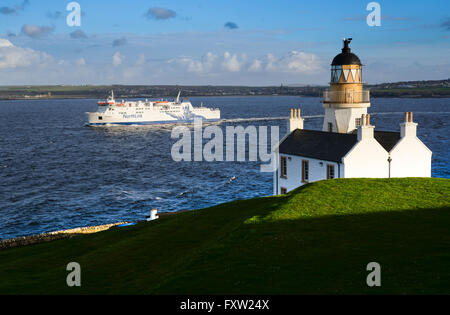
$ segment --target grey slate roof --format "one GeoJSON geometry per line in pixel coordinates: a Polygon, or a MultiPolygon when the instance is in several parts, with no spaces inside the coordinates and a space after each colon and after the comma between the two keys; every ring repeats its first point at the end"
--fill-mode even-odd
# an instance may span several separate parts
{"type": "MultiPolygon", "coordinates": [[[[290,134],[279,146],[279,152],[283,154],[293,155],[312,158],[326,161],[341,162],[342,158],[352,149],[357,142],[357,133],[344,134],[338,133],[326,132],[314,130],[297,129],[290,134]]],[[[389,152],[400,139],[400,134],[397,132],[375,131],[374,136],[377,141],[389,152]]]]}

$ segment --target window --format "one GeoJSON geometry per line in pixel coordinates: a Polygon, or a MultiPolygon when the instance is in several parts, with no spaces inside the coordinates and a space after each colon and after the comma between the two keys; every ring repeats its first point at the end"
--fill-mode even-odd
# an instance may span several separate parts
{"type": "Polygon", "coordinates": [[[328,164],[327,167],[327,179],[334,179],[335,177],[335,166],[333,165],[328,164]]]}
{"type": "Polygon", "coordinates": [[[281,157],[280,166],[280,177],[283,178],[287,178],[287,161],[286,157],[281,157]]]}
{"type": "Polygon", "coordinates": [[[332,66],[331,73],[331,83],[338,83],[340,79],[342,72],[342,66],[332,66]]]}
{"type": "Polygon", "coordinates": [[[102,116],[98,116],[98,120],[102,120],[104,118],[102,116]]]}
{"type": "Polygon", "coordinates": [[[357,127],[361,126],[361,118],[356,118],[355,121],[355,126],[357,127]]]}
{"type": "Polygon", "coordinates": [[[333,124],[332,123],[328,123],[328,132],[333,132],[333,124]]]}
{"type": "Polygon", "coordinates": [[[303,160],[302,163],[302,182],[304,183],[309,181],[309,161],[305,160],[303,160]]]}
{"type": "Polygon", "coordinates": [[[283,187],[280,187],[280,194],[287,194],[287,189],[283,187]]]}

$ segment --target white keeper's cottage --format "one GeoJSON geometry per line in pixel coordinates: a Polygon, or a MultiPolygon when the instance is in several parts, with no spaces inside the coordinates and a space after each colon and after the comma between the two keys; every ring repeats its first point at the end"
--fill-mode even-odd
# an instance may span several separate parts
{"type": "Polygon", "coordinates": [[[370,98],[369,91],[363,89],[362,74],[362,65],[359,58],[349,48],[350,39],[344,39],[344,47],[341,53],[336,56],[332,63],[330,89],[324,92],[323,107],[326,109],[322,131],[304,129],[300,109],[291,109],[288,129],[288,133],[280,142],[274,151],[278,165],[274,175],[274,195],[284,194],[306,183],[327,179],[344,178],[380,178],[403,177],[431,177],[431,162],[432,152],[416,137],[417,123],[413,122],[413,112],[406,112],[404,120],[400,125],[400,132],[378,131],[370,122],[370,115],[366,112],[370,105],[370,98]]]}

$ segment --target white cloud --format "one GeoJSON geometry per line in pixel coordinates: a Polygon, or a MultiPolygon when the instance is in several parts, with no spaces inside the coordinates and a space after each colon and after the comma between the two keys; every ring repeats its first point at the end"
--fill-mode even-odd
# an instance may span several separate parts
{"type": "Polygon", "coordinates": [[[112,60],[112,64],[115,66],[120,66],[123,62],[125,58],[125,56],[124,56],[118,52],[116,52],[113,57],[112,60]]]}
{"type": "Polygon", "coordinates": [[[236,72],[240,71],[241,67],[241,63],[238,59],[236,54],[232,55],[228,52],[225,52],[224,55],[224,59],[222,65],[223,68],[228,71],[232,72],[236,72]]]}
{"type": "Polygon", "coordinates": [[[322,65],[320,60],[316,55],[297,51],[292,51],[284,55],[277,57],[269,53],[265,57],[252,59],[244,53],[239,58],[237,54],[232,54],[226,51],[221,58],[210,52],[200,59],[185,56],[179,57],[176,61],[181,65],[189,72],[197,73],[201,74],[213,72],[217,73],[221,71],[234,73],[242,71],[255,72],[290,73],[316,74],[322,70],[322,65]]]}
{"type": "Polygon", "coordinates": [[[209,72],[214,68],[216,59],[217,59],[217,55],[214,54],[210,52],[209,52],[201,59],[203,60],[196,60],[190,57],[183,57],[179,58],[178,62],[187,68],[187,71],[197,73],[205,73],[209,72]]]}
{"type": "MultiPolygon", "coordinates": [[[[292,51],[285,55],[280,57],[276,57],[268,53],[264,61],[265,65],[264,67],[266,71],[273,72],[289,72],[294,73],[313,74],[320,71],[322,68],[321,61],[316,55],[302,52],[292,51]]],[[[249,69],[255,71],[261,68],[263,62],[258,60],[258,61],[255,60],[256,63],[252,64],[249,69]]]]}
{"type": "Polygon", "coordinates": [[[252,63],[249,68],[249,71],[254,72],[261,71],[262,69],[262,61],[258,59],[255,59],[252,63]]]}
{"type": "Polygon", "coordinates": [[[26,67],[37,64],[41,64],[50,61],[52,58],[48,55],[46,53],[37,51],[27,48],[23,48],[14,46],[9,40],[4,39],[0,39],[0,69],[12,69],[22,67],[26,67]]]}

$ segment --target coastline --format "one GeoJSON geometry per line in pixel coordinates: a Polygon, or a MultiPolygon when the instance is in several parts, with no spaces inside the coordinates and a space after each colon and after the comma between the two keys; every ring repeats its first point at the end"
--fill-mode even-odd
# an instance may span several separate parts
{"type": "MultiPolygon", "coordinates": [[[[125,222],[120,222],[108,224],[93,226],[87,226],[61,230],[26,236],[22,236],[4,240],[0,240],[0,251],[2,250],[25,246],[37,244],[63,239],[76,237],[82,235],[98,233],[123,224],[135,223],[148,222],[144,220],[139,221],[125,222]]],[[[194,211],[192,210],[179,210],[181,211],[172,212],[158,213],[159,217],[162,217],[188,211],[194,211]]]]}
{"type": "MultiPolygon", "coordinates": [[[[219,94],[215,95],[199,95],[189,96],[192,98],[219,97],[223,98],[230,97],[246,97],[250,98],[255,97],[278,97],[289,96],[309,98],[321,98],[323,95],[315,95],[287,94],[259,94],[255,95],[239,94],[228,94],[226,95],[219,94]]],[[[98,97],[91,95],[87,95],[83,96],[72,96],[50,97],[29,98],[21,97],[14,97],[8,98],[0,96],[0,101],[28,101],[51,100],[98,100],[98,97]]],[[[450,98],[450,94],[448,95],[430,95],[412,94],[402,95],[380,94],[375,93],[371,95],[371,98],[385,98],[394,99],[398,98],[407,99],[409,98],[414,99],[441,99],[450,98]]],[[[155,98],[159,98],[152,96],[120,96],[120,98],[129,99],[136,99],[155,98]]],[[[168,96],[161,96],[164,98],[168,96]]]]}

